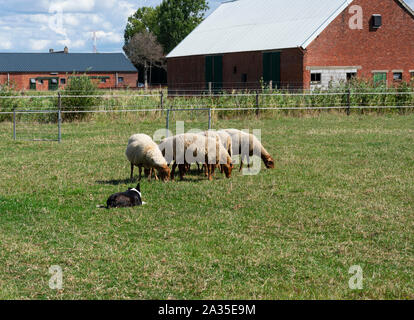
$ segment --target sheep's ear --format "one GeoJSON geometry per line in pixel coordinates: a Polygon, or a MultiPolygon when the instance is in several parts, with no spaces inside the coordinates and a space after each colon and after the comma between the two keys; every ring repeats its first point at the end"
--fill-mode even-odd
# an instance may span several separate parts
{"type": "Polygon", "coordinates": [[[137,189],[140,193],[141,192],[140,188],[140,184],[139,182],[136,188],[136,191],[137,189]]]}

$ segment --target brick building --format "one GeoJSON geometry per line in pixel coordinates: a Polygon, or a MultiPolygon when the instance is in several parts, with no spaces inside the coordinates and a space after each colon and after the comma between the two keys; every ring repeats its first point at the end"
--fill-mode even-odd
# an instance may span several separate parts
{"type": "Polygon", "coordinates": [[[64,88],[70,77],[85,73],[98,84],[99,89],[112,88],[137,87],[138,71],[127,58],[123,53],[70,53],[66,49],[60,52],[56,52],[51,49],[49,53],[0,53],[0,85],[7,83],[14,85],[17,90],[36,90],[40,91],[51,90],[56,90],[59,88],[64,88]]]}
{"type": "Polygon", "coordinates": [[[410,81],[414,76],[414,12],[403,0],[236,0],[224,3],[206,19],[167,56],[168,66],[168,84],[170,90],[207,90],[211,81],[213,89],[232,88],[258,88],[261,80],[274,86],[303,88],[322,87],[357,76],[375,81],[386,81],[388,85],[400,81],[410,81]]]}

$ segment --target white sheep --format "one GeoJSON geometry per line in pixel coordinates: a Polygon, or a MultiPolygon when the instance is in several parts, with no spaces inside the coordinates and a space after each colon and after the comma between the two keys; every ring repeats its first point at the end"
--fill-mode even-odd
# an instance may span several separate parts
{"type": "MultiPolygon", "coordinates": [[[[232,154],[232,142],[231,137],[227,132],[223,131],[208,130],[200,133],[200,134],[204,136],[213,138],[217,141],[221,143],[230,156],[231,158],[232,154]]],[[[223,173],[223,167],[221,167],[221,173],[223,173]]]]}
{"type": "Polygon", "coordinates": [[[241,155],[241,160],[240,167],[239,171],[241,171],[243,164],[244,159],[247,159],[248,164],[248,168],[250,168],[250,157],[253,156],[255,149],[260,152],[260,155],[267,169],[274,168],[274,160],[263,146],[259,140],[252,134],[246,133],[242,131],[235,129],[225,129],[224,131],[228,133],[231,137],[232,141],[232,155],[241,155]]]}
{"type": "Polygon", "coordinates": [[[149,169],[149,180],[151,180],[152,172],[154,169],[158,170],[160,177],[163,181],[168,181],[170,177],[170,169],[160,150],[155,142],[148,135],[142,134],[135,134],[129,138],[128,145],[125,153],[127,158],[131,164],[131,181],[133,178],[134,165],[139,167],[139,180],[141,180],[142,174],[142,168],[149,169]]]}
{"type": "Polygon", "coordinates": [[[207,165],[207,169],[208,179],[211,181],[216,165],[221,165],[227,178],[230,178],[232,169],[231,158],[230,156],[221,143],[221,142],[214,138],[205,136],[198,134],[187,133],[168,138],[163,140],[159,147],[169,162],[174,161],[171,177],[173,179],[175,170],[178,164],[180,173],[180,177],[182,180],[188,168],[187,166],[197,162],[207,165]]]}

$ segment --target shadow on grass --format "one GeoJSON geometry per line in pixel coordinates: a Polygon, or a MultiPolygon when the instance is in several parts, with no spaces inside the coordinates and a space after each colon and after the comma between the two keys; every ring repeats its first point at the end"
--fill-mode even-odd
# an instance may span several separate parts
{"type": "Polygon", "coordinates": [[[131,184],[136,183],[139,181],[136,179],[120,179],[118,180],[110,180],[104,181],[106,180],[100,180],[96,181],[97,184],[108,185],[114,185],[131,184]]]}

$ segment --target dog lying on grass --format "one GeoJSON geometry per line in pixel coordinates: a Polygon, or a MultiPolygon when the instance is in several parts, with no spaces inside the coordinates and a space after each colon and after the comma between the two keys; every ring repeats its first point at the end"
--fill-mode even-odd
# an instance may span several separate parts
{"type": "Polygon", "coordinates": [[[129,188],[128,191],[114,194],[109,197],[107,201],[107,205],[106,207],[102,206],[99,207],[108,209],[113,208],[120,208],[140,206],[145,204],[145,202],[142,202],[140,187],[139,183],[136,188],[129,188]]]}

